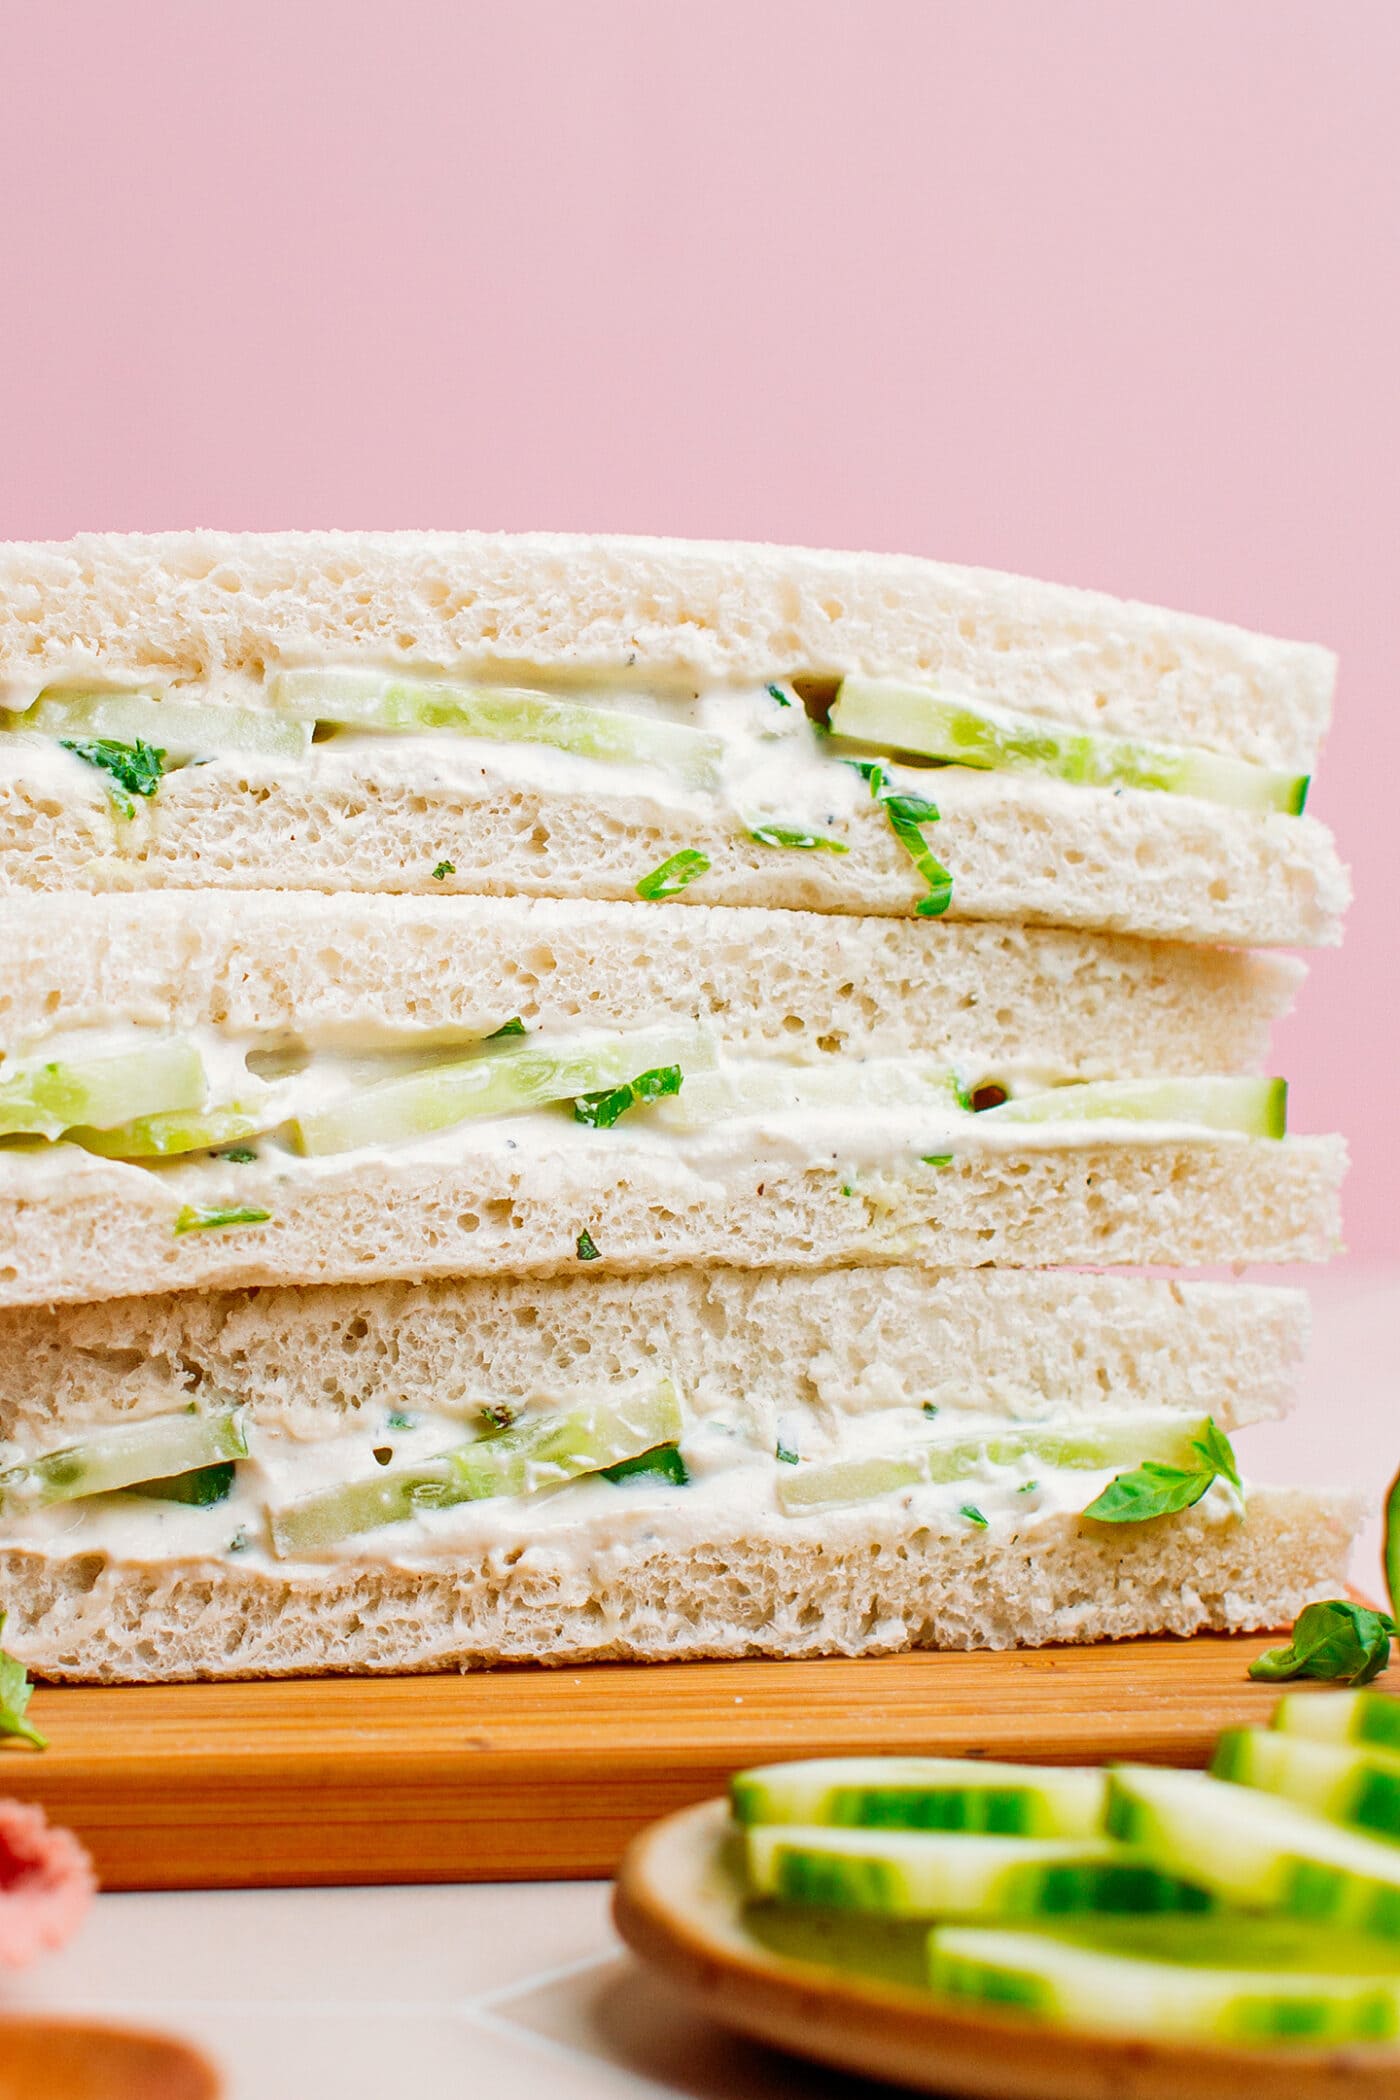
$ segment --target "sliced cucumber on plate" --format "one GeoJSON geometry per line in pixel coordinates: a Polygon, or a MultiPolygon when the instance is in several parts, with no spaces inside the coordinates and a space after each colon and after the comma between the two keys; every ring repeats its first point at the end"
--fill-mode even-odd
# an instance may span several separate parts
{"type": "Polygon", "coordinates": [[[1219,1740],[1210,1768],[1215,1776],[1285,1798],[1334,1822],[1400,1843],[1400,1754],[1387,1754],[1384,1750],[1335,1745],[1272,1729],[1228,1730],[1219,1740]]]}
{"type": "Polygon", "coordinates": [[[814,1760],[757,1767],[735,1774],[729,1793],[735,1820],[743,1825],[772,1824],[974,1832],[1038,1838],[1086,1837],[1102,1833],[1107,1777],[1101,1769],[1036,1767],[951,1757],[907,1758],[814,1760]]]}
{"type": "Polygon", "coordinates": [[[1221,1915],[1143,1920],[1128,1918],[1045,1933],[951,1926],[931,1933],[928,1975],[935,1992],[959,2003],[1029,2013],[1047,2025],[1112,2030],[1136,2035],[1220,2042],[1331,2044],[1386,2041],[1400,2035],[1400,1964],[1387,1965],[1384,1949],[1284,1921],[1221,1915]]]}

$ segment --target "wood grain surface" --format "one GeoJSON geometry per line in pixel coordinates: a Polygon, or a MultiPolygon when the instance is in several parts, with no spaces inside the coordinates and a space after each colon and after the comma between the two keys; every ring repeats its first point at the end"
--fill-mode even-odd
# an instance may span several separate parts
{"type": "Polygon", "coordinates": [[[131,1687],[39,1688],[30,1713],[52,1744],[46,1753],[0,1750],[0,1792],[35,1801],[81,1836],[107,1889],[563,1878],[612,1874],[629,1839],[651,1820],[719,1792],[733,1769],[753,1761],[877,1751],[941,1751],[1069,1763],[1123,1757],[1178,1764],[1203,1763],[1220,1728],[1264,1721],[1278,1694],[1245,1674],[1268,1637],[1201,1637],[1070,1648],[822,1660],[530,1668],[462,1675],[131,1687]]]}
{"type": "Polygon", "coordinates": [[[699,2009],[728,2026],[807,2058],[953,2100],[1239,2100],[1242,2094],[1274,2093],[1281,2100],[1400,2100],[1400,2051],[1389,2045],[1333,2047],[1197,2044],[1078,2029],[1055,2029],[1016,2013],[953,2005],[916,1990],[860,1978],[770,1952],[745,1930],[740,1880],[728,1857],[726,1804],[715,1802],[682,1812],[650,1829],[630,1847],[621,1867],[614,1905],[617,1923],[627,1943],[699,2009]]]}

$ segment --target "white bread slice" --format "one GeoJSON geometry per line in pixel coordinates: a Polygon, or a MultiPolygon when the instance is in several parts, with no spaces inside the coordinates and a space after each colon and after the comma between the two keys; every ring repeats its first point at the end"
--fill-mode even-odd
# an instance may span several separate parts
{"type": "Polygon", "coordinates": [[[409,1568],[360,1564],[291,1572],[216,1561],[123,1563],[98,1552],[60,1555],[14,1546],[0,1549],[0,1591],[8,1605],[6,1646],[42,1676],[83,1681],[140,1682],[338,1672],[426,1671],[510,1662],[886,1653],[917,1647],[973,1648],[1287,1626],[1308,1601],[1339,1592],[1361,1512],[1358,1497],[1290,1489],[1252,1489],[1244,1520],[1198,1509],[1152,1523],[1110,1527],[1057,1516],[1009,1539],[1000,1531],[910,1529],[908,1517],[885,1502],[805,1520],[767,1519],[669,1539],[655,1522],[554,1551],[541,1544],[409,1568]]]}
{"type": "Polygon", "coordinates": [[[660,672],[704,682],[857,672],[941,678],[951,689],[1088,728],[1201,745],[1268,764],[1310,772],[1328,718],[1335,665],[1327,651],[1087,592],[907,557],[730,544],[548,534],[350,533],[224,534],[205,530],[148,536],[88,534],[65,543],[0,545],[0,694],[22,707],[47,683],[212,680],[315,659],[580,676],[630,669],[640,682],[660,672]]]}
{"type": "Polygon", "coordinates": [[[598,1252],[590,1273],[700,1265],[815,1268],[908,1261],[924,1267],[1198,1264],[1324,1259],[1337,1248],[1345,1146],[1338,1137],[1277,1140],[1151,1136],[1131,1141],[994,1150],[972,1139],[950,1165],[805,1164],[777,1143],[746,1158],[735,1150],[697,1164],[658,1144],[617,1142],[621,1131],[581,1132],[559,1120],[559,1136],[533,1135],[513,1149],[468,1141],[445,1157],[406,1148],[303,1163],[231,1165],[216,1158],[149,1169],[92,1157],[65,1143],[33,1152],[0,1152],[0,1306],[96,1300],[179,1288],[576,1271],[584,1232],[598,1252]],[[268,1220],[226,1229],[176,1231],[183,1206],[264,1208],[268,1220]]]}
{"type": "MultiPolygon", "coordinates": [[[[0,775],[0,892],[170,888],[509,894],[637,900],[637,883],[680,850],[700,850],[712,865],[673,902],[910,916],[927,890],[875,802],[859,803],[846,830],[849,853],[775,849],[755,841],[722,806],[685,809],[609,788],[584,796],[514,781],[490,768],[474,781],[439,779],[412,749],[371,750],[362,742],[349,751],[317,745],[308,763],[284,772],[226,764],[175,770],[129,822],[115,817],[99,780],[57,783],[42,776],[0,775]],[[455,873],[433,878],[445,861],[455,873]]],[[[1351,887],[1328,830],[1311,818],[1237,811],[1176,794],[1084,788],[1050,780],[942,769],[929,782],[942,818],[926,832],[932,850],[954,878],[949,919],[1009,919],[1199,942],[1302,946],[1335,943],[1351,887]]]]}
{"type": "Polygon", "coordinates": [[[834,1271],[675,1270],[647,1275],[504,1277],[166,1295],[0,1312],[0,1440],[43,1453],[94,1427],[170,1413],[211,1392],[236,1400],[256,1424],[302,1440],[323,1439],[394,1410],[474,1417],[482,1407],[540,1395],[560,1407],[585,1401],[639,1378],[673,1377],[695,1419],[744,1407],[765,1421],[798,1408],[827,1421],[901,1404],[1020,1419],[1123,1408],[1208,1409],[1226,1430],[1286,1412],[1300,1371],[1307,1337],[1307,1297],[1297,1290],[1060,1271],[865,1269],[834,1271]]]}
{"type": "Polygon", "coordinates": [[[360,1031],[392,1041],[437,1034],[487,1035],[516,1015],[532,1030],[639,1028],[685,1017],[711,1025],[727,1042],[813,1060],[829,1055],[938,1054],[973,1075],[1020,1063],[1087,1077],[1251,1070],[1265,1057],[1270,1024],[1288,1011],[1303,968],[1292,959],[1010,925],[966,923],[933,928],[922,922],[700,908],[677,915],[613,903],[556,900],[151,893],[86,900],[34,895],[8,904],[0,956],[0,1044],[12,1051],[57,1029],[130,1021],[171,1030],[211,1024],[232,1032],[304,1033],[310,1040],[360,1031]]]}

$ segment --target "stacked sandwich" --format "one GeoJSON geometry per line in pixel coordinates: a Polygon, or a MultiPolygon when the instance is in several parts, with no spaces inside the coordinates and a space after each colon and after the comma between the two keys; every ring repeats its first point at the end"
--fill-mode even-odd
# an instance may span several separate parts
{"type": "Polygon", "coordinates": [[[1144,1268],[1322,1259],[1336,1244],[1340,1141],[1284,1135],[1284,1087],[1257,1074],[1301,969],[1270,949],[1335,940],[1348,886],[1326,831],[1300,811],[1332,688],[1324,653],[1081,593],[910,560],[621,539],[192,534],[0,548],[0,1594],[12,1649],[46,1674],[109,1679],[442,1667],[511,1659],[844,1653],[1276,1625],[1340,1582],[1356,1512],[1343,1496],[1241,1486],[1230,1434],[1287,1406],[1306,1329],[1298,1293],[1134,1274],[1144,1268]]]}

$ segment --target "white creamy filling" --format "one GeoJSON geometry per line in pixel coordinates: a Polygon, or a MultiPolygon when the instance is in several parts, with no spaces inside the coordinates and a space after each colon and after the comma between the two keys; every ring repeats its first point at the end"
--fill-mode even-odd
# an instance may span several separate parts
{"type": "MultiPolygon", "coordinates": [[[[846,1526],[893,1521],[903,1530],[966,1531],[980,1528],[965,1512],[970,1506],[986,1518],[989,1538],[1005,1544],[1049,1522],[1081,1514],[1123,1467],[1096,1469],[982,1462],[953,1482],[905,1487],[840,1508],[795,1516],[784,1513],[776,1490],[788,1469],[771,1447],[760,1450],[740,1422],[714,1418],[689,1424],[679,1446],[691,1478],[686,1486],[644,1477],[613,1483],[595,1474],[528,1495],[496,1497],[426,1512],[322,1547],[313,1559],[408,1568],[430,1566],[443,1558],[536,1550],[581,1567],[611,1546],[652,1536],[695,1547],[735,1529],[792,1526],[826,1536],[846,1526]]],[[[268,1512],[320,1491],[376,1475],[375,1450],[391,1451],[394,1466],[420,1463],[463,1443],[462,1423],[422,1417],[413,1428],[390,1427],[387,1416],[379,1429],[356,1430],[311,1444],[253,1426],[248,1433],[250,1457],[237,1465],[233,1494],[220,1503],[202,1507],[156,1501],[128,1493],[94,1496],[0,1519],[0,1541],[59,1555],[99,1552],[127,1564],[206,1560],[235,1562],[268,1572],[298,1565],[272,1553],[267,1526],[268,1512]]],[[[867,1417],[824,1439],[805,1410],[795,1406],[782,1432],[804,1461],[842,1456],[895,1455],[918,1444],[929,1426],[908,1406],[867,1417]]],[[[1217,1521],[1239,1514],[1239,1499],[1219,1481],[1196,1509],[1217,1521]]],[[[958,1434],[974,1433],[969,1418],[959,1418],[958,1434]]]]}

